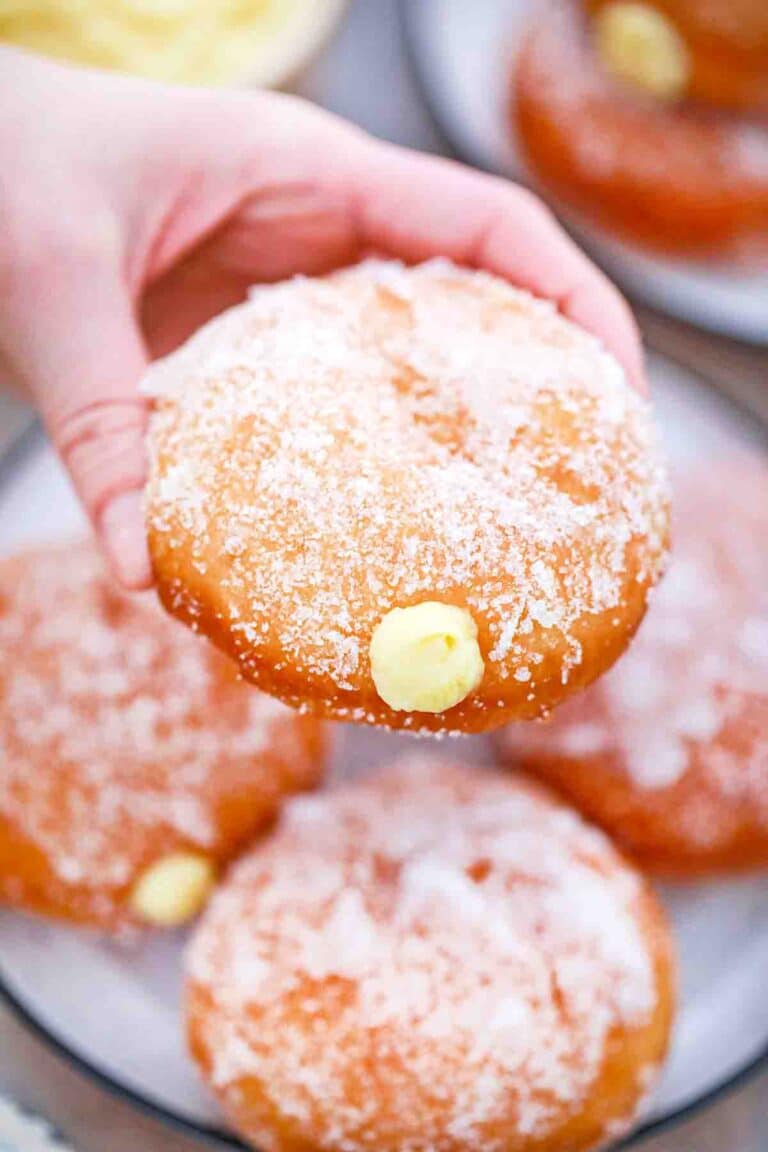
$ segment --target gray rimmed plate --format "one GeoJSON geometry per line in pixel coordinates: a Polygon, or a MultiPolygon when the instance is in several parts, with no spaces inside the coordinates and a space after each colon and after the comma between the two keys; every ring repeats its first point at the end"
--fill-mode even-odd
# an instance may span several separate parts
{"type": "MultiPolygon", "coordinates": [[[[216,1146],[241,1147],[235,1137],[225,1129],[210,1098],[199,1084],[185,1052],[179,1008],[181,937],[152,937],[119,946],[73,930],[5,911],[0,912],[0,991],[18,1014],[56,1049],[106,1087],[166,1121],[216,1146]]],[[[768,884],[763,876],[728,882],[664,888],[661,894],[674,923],[681,955],[681,1004],[668,1067],[631,1140],[685,1117],[768,1063],[768,996],[764,993],[768,963],[768,884]]],[[[59,466],[39,432],[29,433],[0,467],[0,552],[8,552],[23,543],[67,536],[82,528],[81,513],[59,466]]],[[[756,422],[687,373],[658,358],[650,364],[660,419],[672,457],[677,460],[729,452],[750,445],[768,451],[768,432],[756,422]]],[[[334,769],[343,775],[365,771],[402,752],[406,737],[349,728],[341,732],[334,769]]],[[[473,758],[488,758],[487,743],[480,737],[461,743],[462,753],[473,758]]]]}

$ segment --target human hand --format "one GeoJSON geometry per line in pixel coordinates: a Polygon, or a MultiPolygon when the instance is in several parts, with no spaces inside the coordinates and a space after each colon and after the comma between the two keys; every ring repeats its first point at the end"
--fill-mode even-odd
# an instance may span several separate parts
{"type": "Polygon", "coordinates": [[[131,589],[152,583],[140,500],[145,477],[144,436],[148,408],[137,387],[150,357],[167,352],[214,314],[241,299],[250,283],[324,272],[373,250],[413,262],[439,255],[491,271],[556,303],[563,313],[593,332],[619,358],[635,386],[644,388],[641,348],[632,316],[618,292],[571,242],[537,198],[511,183],[374,140],[349,124],[287,95],[174,88],[71,69],[8,50],[0,51],[0,296],[0,372],[27,392],[36,404],[118,578],[131,589]]]}

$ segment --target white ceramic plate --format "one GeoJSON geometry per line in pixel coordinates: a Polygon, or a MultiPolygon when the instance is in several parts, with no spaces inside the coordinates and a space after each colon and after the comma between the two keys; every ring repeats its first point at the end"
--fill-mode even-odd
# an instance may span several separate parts
{"type": "MultiPolygon", "coordinates": [[[[411,58],[425,98],[436,123],[457,154],[476,166],[524,179],[525,173],[512,136],[508,112],[511,70],[520,35],[537,0],[437,0],[402,0],[401,6],[411,58]]],[[[612,276],[636,299],[701,327],[760,344],[768,344],[768,273],[744,273],[715,263],[703,264],[652,257],[568,216],[567,223],[612,276]]]]}
{"type": "MultiPolygon", "coordinates": [[[[238,1146],[219,1121],[215,1107],[198,1082],[184,1049],[179,1008],[181,937],[150,937],[120,946],[7,911],[0,913],[0,988],[19,1013],[47,1040],[101,1082],[162,1117],[214,1142],[238,1146]]],[[[640,1133],[670,1122],[699,1106],[768,1059],[768,998],[764,992],[768,967],[768,885],[763,877],[725,883],[664,889],[662,895],[674,923],[681,956],[681,1004],[671,1056],[665,1075],[643,1118],[640,1133]]],[[[24,543],[68,536],[82,527],[81,513],[53,455],[37,434],[0,469],[0,553],[24,543]]],[[[730,451],[747,443],[768,446],[763,430],[691,377],[659,360],[650,364],[659,413],[671,456],[678,460],[730,451]]],[[[360,774],[401,753],[408,737],[340,727],[333,770],[339,775],[360,774]]],[[[460,742],[461,754],[487,760],[487,741],[475,738],[460,742]]],[[[455,747],[421,741],[419,748],[450,753],[455,747]]]]}

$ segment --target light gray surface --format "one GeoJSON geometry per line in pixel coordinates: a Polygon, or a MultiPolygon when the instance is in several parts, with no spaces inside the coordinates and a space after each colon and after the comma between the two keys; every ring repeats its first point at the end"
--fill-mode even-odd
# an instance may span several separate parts
{"type": "Polygon", "coordinates": [[[5,392],[0,391],[0,454],[4,450],[6,445],[14,440],[16,436],[22,432],[32,419],[29,409],[18,399],[5,392]]]}
{"type": "MultiPolygon", "coordinates": [[[[330,48],[305,78],[300,90],[339,113],[359,121],[372,131],[398,142],[435,151],[440,146],[404,67],[393,0],[354,0],[346,24],[330,48]]],[[[17,1024],[5,1009],[0,1008],[0,1090],[8,1091],[21,1102],[48,1115],[82,1152],[133,1152],[142,1147],[157,1152],[191,1152],[200,1145],[139,1114],[72,1070],[17,1024]]],[[[643,1144],[641,1152],[764,1152],[768,1146],[768,1074],[693,1120],[643,1144]]],[[[0,401],[0,444],[19,416],[0,401]]]]}

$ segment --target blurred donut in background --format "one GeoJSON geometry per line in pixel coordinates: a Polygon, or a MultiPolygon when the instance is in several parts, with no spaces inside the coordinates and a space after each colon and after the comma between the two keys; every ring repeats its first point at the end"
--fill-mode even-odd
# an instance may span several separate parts
{"type": "Polygon", "coordinates": [[[603,63],[625,78],[654,88],[653,78],[663,73],[677,76],[676,83],[668,82],[667,96],[695,100],[748,113],[768,111],[768,3],[764,0],[585,0],[587,10],[595,16],[594,32],[599,55],[603,63]]]}
{"type": "Polygon", "coordinates": [[[589,818],[604,828],[643,865],[662,873],[684,876],[768,865],[768,498],[768,470],[762,462],[747,457],[713,463],[679,480],[675,493],[672,565],[653,596],[647,617],[630,649],[603,679],[559,709],[547,723],[510,726],[497,737],[501,759],[524,767],[552,785],[589,818]]]}
{"type": "Polygon", "coordinates": [[[186,1012],[191,1052],[236,1130],[255,1147],[300,1152],[403,1152],[404,1148],[453,1152],[581,1152],[629,1129],[666,1053],[674,1007],[672,944],[663,913],[650,890],[603,836],[536,787],[496,772],[411,757],[367,781],[288,805],[277,831],[240,862],[214,898],[193,939],[188,957],[186,1012]]]}
{"type": "Polygon", "coordinates": [[[204,641],[171,620],[150,600],[125,595],[111,583],[94,545],[83,543],[40,548],[0,561],[0,903],[114,931],[130,923],[173,927],[191,918],[206,900],[220,867],[273,818],[284,795],[317,784],[321,773],[322,741],[318,723],[291,712],[238,680],[234,666],[204,641]]]}
{"type": "MultiPolygon", "coordinates": [[[[677,80],[674,50],[668,44],[665,62],[645,90],[616,76],[601,60],[586,17],[573,4],[557,4],[538,14],[521,47],[514,76],[513,115],[524,158],[543,189],[567,206],[608,231],[651,250],[691,257],[728,257],[748,266],[768,263],[768,128],[760,123],[671,99],[677,80]]],[[[662,58],[651,52],[652,61],[662,58]]]]}

